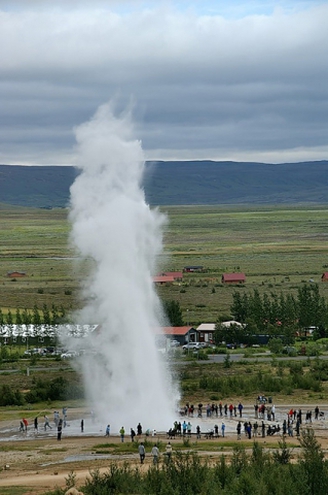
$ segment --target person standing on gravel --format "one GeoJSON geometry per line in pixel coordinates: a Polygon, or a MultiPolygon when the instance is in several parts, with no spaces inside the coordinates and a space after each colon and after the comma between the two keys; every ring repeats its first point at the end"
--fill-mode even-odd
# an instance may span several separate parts
{"type": "Polygon", "coordinates": [[[221,430],[222,438],[224,438],[225,434],[225,425],[222,421],[221,430]]]}
{"type": "Polygon", "coordinates": [[[173,451],[172,446],[170,442],[168,442],[166,446],[166,451],[167,461],[169,462],[171,461],[172,453],[173,451]]]}
{"type": "Polygon", "coordinates": [[[122,426],[119,432],[121,437],[121,442],[124,442],[125,430],[123,426],[122,426]]]}
{"type": "Polygon", "coordinates": [[[157,444],[156,443],[152,449],[151,454],[153,457],[153,464],[156,465],[158,464],[159,456],[159,450],[157,446],[157,444]]]}
{"type": "Polygon", "coordinates": [[[60,418],[58,423],[57,430],[57,440],[60,441],[61,441],[62,431],[63,424],[63,420],[61,419],[60,418]]]}
{"type": "Polygon", "coordinates": [[[143,443],[140,443],[138,447],[139,457],[140,455],[140,461],[142,465],[144,463],[145,455],[145,448],[143,443]]]}
{"type": "Polygon", "coordinates": [[[44,418],[45,422],[44,423],[44,429],[46,432],[48,426],[49,429],[53,429],[52,428],[50,425],[48,416],[45,415],[44,418]]]}

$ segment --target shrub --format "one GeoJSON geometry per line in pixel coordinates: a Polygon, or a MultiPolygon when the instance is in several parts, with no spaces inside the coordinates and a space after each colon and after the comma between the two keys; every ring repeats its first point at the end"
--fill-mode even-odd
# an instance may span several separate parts
{"type": "Polygon", "coordinates": [[[24,398],[20,391],[18,390],[14,390],[8,385],[4,384],[1,388],[0,397],[0,406],[12,406],[14,405],[19,406],[24,404],[24,398]]]}

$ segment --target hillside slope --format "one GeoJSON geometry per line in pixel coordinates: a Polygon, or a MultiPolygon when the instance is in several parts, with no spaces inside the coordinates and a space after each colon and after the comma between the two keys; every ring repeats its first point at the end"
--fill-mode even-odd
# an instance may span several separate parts
{"type": "MultiPolygon", "coordinates": [[[[263,204],[328,203],[328,161],[279,164],[269,164],[257,163],[198,161],[180,162],[147,162],[143,185],[147,202],[152,205],[233,204],[263,204]]],[[[78,173],[75,168],[68,166],[38,166],[0,165],[0,202],[15,205],[41,207],[64,207],[69,205],[69,189],[78,173]]]]}

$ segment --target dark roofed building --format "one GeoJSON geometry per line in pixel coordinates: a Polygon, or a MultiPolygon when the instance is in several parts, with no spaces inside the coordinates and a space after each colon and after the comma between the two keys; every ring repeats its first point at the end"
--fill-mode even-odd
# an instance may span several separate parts
{"type": "Polygon", "coordinates": [[[185,272],[202,272],[204,270],[203,266],[193,265],[189,266],[185,266],[183,270],[185,272]]]}

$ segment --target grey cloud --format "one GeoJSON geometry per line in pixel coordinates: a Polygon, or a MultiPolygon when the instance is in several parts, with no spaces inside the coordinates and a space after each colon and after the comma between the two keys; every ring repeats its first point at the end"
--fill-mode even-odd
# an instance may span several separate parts
{"type": "Polygon", "coordinates": [[[3,160],[8,149],[8,160],[14,160],[12,142],[30,148],[29,155],[33,155],[34,145],[36,159],[41,148],[49,148],[49,157],[63,155],[63,160],[67,159],[74,144],[73,127],[88,119],[100,104],[118,96],[118,108],[122,108],[132,97],[135,101],[136,131],[147,152],[156,151],[161,155],[189,149],[205,158],[216,149],[218,155],[234,150],[257,153],[289,150],[302,147],[316,150],[321,146],[328,152],[327,134],[328,64],[325,52],[328,41],[328,33],[325,25],[328,9],[326,5],[291,15],[280,13],[270,16],[252,16],[238,20],[182,14],[163,8],[131,13],[123,16],[109,11],[77,11],[3,12],[0,16],[0,45],[7,47],[0,57],[0,140],[3,160]]]}

